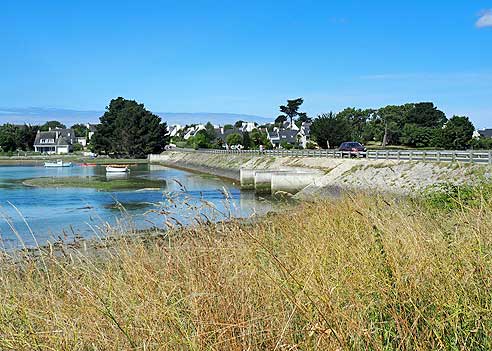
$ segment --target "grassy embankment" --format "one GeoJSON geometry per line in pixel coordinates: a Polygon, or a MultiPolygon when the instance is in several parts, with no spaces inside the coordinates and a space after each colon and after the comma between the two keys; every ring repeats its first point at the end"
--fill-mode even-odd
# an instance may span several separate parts
{"type": "Polygon", "coordinates": [[[314,203],[303,203],[286,213],[273,214],[253,223],[235,221],[182,230],[170,238],[147,240],[128,237],[119,239],[104,255],[89,256],[80,251],[63,258],[55,258],[48,253],[38,260],[12,264],[5,259],[1,265],[0,294],[0,349],[31,350],[203,349],[220,350],[267,349],[272,350],[322,349],[326,350],[359,349],[383,350],[396,349],[418,350],[439,349],[492,349],[492,205],[490,189],[472,190],[451,187],[445,195],[429,195],[424,203],[362,196],[314,203]]]}
{"type": "Polygon", "coordinates": [[[156,189],[163,188],[166,184],[166,182],[162,180],[154,180],[142,178],[108,179],[101,177],[41,177],[39,178],[27,179],[22,182],[25,186],[42,187],[65,188],[91,188],[102,191],[122,190],[145,189],[151,188],[156,189]]]}

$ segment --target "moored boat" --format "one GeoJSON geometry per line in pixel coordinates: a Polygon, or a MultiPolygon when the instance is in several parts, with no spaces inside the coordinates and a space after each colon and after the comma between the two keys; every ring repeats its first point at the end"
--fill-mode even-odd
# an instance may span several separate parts
{"type": "Polygon", "coordinates": [[[129,169],[127,165],[110,165],[106,166],[106,172],[109,173],[125,173],[129,172],[129,169]]]}
{"type": "Polygon", "coordinates": [[[44,165],[46,167],[71,167],[72,165],[72,163],[70,162],[63,162],[63,160],[58,160],[55,162],[45,162],[44,165]]]}

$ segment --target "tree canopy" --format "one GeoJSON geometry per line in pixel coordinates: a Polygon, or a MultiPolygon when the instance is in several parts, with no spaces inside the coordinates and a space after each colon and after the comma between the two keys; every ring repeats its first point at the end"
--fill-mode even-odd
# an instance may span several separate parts
{"type": "Polygon", "coordinates": [[[475,129],[473,125],[470,121],[468,117],[462,116],[453,116],[445,125],[441,132],[442,134],[442,147],[449,149],[464,149],[470,146],[472,142],[473,134],[475,129]]]}
{"type": "Polygon", "coordinates": [[[71,126],[71,129],[73,129],[76,137],[87,137],[88,135],[89,130],[85,124],[82,124],[78,123],[80,124],[75,124],[71,126]]]}
{"type": "Polygon", "coordinates": [[[331,112],[330,113],[319,116],[314,120],[311,126],[311,132],[312,136],[321,148],[331,148],[339,146],[343,142],[350,140],[351,132],[351,126],[349,121],[344,115],[337,115],[331,112]]]}
{"type": "Polygon", "coordinates": [[[0,127],[0,148],[4,151],[9,152],[19,150],[23,150],[25,151],[32,150],[38,127],[36,126],[24,125],[20,126],[6,123],[0,127]]]}
{"type": "Polygon", "coordinates": [[[242,145],[243,141],[243,137],[238,133],[231,133],[233,134],[229,134],[226,138],[226,143],[231,146],[234,145],[242,145]]]}
{"type": "Polygon", "coordinates": [[[137,158],[143,158],[152,153],[158,153],[162,152],[169,139],[167,135],[167,127],[166,123],[161,123],[161,118],[145,109],[144,105],[140,104],[133,100],[129,100],[119,97],[111,101],[106,111],[100,119],[100,123],[97,127],[92,141],[93,149],[99,153],[103,153],[118,157],[123,156],[127,156],[137,158]]]}
{"type": "Polygon", "coordinates": [[[291,100],[287,100],[287,105],[281,105],[280,108],[280,112],[284,113],[286,117],[290,119],[290,124],[292,127],[293,119],[294,118],[299,115],[299,109],[301,105],[302,105],[304,101],[303,98],[299,98],[291,100]]]}
{"type": "Polygon", "coordinates": [[[53,121],[49,121],[42,125],[40,128],[41,131],[47,131],[51,129],[55,129],[57,128],[61,129],[65,129],[66,127],[67,126],[58,121],[54,120],[53,121]]]}

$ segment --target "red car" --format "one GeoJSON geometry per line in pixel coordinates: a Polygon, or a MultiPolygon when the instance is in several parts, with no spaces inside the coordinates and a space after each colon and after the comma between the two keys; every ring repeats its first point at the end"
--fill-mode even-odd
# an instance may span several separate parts
{"type": "Polygon", "coordinates": [[[357,142],[345,142],[340,145],[340,146],[338,150],[343,152],[345,153],[349,152],[351,157],[358,157],[356,156],[362,157],[366,157],[365,151],[366,153],[367,149],[361,143],[357,142]]]}

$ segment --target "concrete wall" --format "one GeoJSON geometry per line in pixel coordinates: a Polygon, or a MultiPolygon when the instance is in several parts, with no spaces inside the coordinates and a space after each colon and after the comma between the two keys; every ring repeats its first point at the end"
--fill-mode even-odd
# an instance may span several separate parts
{"type": "MultiPolygon", "coordinates": [[[[247,189],[251,189],[255,186],[254,171],[264,170],[277,171],[321,172],[312,183],[300,191],[297,196],[310,199],[316,196],[329,196],[333,193],[333,189],[342,190],[389,192],[405,195],[417,193],[433,184],[447,182],[458,183],[473,183],[484,177],[491,178],[492,170],[491,166],[474,164],[399,161],[387,160],[372,160],[294,157],[278,157],[243,154],[218,154],[194,152],[178,152],[174,151],[148,157],[150,161],[168,166],[207,173],[240,181],[247,189]]],[[[311,181],[308,175],[296,176],[287,174],[258,175],[257,183],[262,185],[270,182],[270,190],[293,192],[299,189],[302,185],[311,181]]]]}

